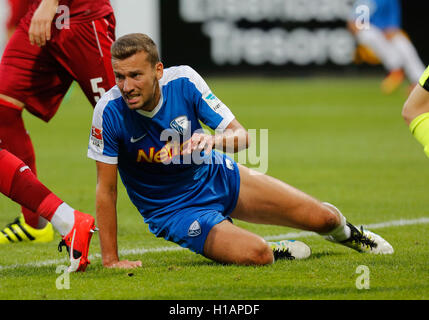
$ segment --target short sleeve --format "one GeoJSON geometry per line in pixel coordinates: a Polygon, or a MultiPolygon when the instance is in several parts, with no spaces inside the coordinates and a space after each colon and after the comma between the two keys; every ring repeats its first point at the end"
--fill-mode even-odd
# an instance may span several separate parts
{"type": "Polygon", "coordinates": [[[202,122],[214,130],[225,130],[227,127],[235,117],[228,107],[219,99],[215,96],[205,81],[196,71],[189,67],[188,67],[188,76],[190,81],[193,85],[192,99],[194,104],[195,104],[198,117],[202,122]]]}
{"type": "Polygon", "coordinates": [[[98,161],[109,164],[118,164],[118,152],[119,150],[118,135],[117,128],[120,126],[115,126],[115,120],[113,112],[109,112],[108,103],[102,99],[97,105],[94,110],[90,137],[87,156],[92,159],[98,161]]]}

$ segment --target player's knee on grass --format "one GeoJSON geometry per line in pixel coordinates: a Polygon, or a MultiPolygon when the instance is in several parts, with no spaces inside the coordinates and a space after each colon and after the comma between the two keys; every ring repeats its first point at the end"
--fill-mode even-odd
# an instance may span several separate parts
{"type": "Polygon", "coordinates": [[[248,265],[263,265],[272,264],[274,261],[274,256],[271,248],[265,240],[257,236],[248,237],[238,233],[234,235],[229,234],[219,234],[215,228],[214,233],[209,234],[204,246],[204,256],[214,261],[227,264],[248,265]]]}
{"type": "Polygon", "coordinates": [[[319,211],[319,225],[317,229],[312,231],[323,234],[324,233],[328,233],[338,227],[341,223],[339,213],[335,212],[335,209],[330,207],[325,204],[321,204],[319,211]]]}
{"type": "Polygon", "coordinates": [[[272,249],[269,246],[266,242],[260,242],[260,243],[252,245],[251,249],[246,253],[248,253],[246,258],[243,262],[242,264],[249,265],[268,265],[273,263],[274,261],[274,257],[272,249]]]}
{"type": "Polygon", "coordinates": [[[274,261],[274,256],[272,250],[267,243],[262,242],[259,244],[250,244],[246,247],[241,250],[236,256],[229,257],[226,261],[218,261],[224,263],[228,263],[240,265],[256,266],[260,266],[272,264],[274,261]]]}

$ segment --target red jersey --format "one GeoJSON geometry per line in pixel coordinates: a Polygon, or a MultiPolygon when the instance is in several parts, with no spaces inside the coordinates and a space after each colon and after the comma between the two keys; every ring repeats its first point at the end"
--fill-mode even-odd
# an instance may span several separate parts
{"type": "MultiPolygon", "coordinates": [[[[109,0],[59,0],[59,6],[67,6],[69,10],[70,16],[70,24],[77,23],[88,22],[99,19],[108,15],[113,12],[113,8],[112,8],[109,0]]],[[[24,22],[28,25],[30,24],[32,16],[42,0],[34,0],[28,12],[24,18],[24,22]]]]}

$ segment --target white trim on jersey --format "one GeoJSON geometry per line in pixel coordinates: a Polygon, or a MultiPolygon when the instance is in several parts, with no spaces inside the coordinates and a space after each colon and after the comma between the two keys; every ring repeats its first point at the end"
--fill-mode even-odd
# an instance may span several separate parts
{"type": "Polygon", "coordinates": [[[166,69],[163,76],[160,81],[160,85],[161,87],[166,85],[170,82],[180,78],[186,78],[195,85],[198,91],[200,91],[202,95],[210,93],[210,89],[206,83],[203,79],[194,69],[189,66],[185,65],[178,66],[170,67],[166,69]]]}
{"type": "Polygon", "coordinates": [[[89,158],[98,161],[108,164],[118,164],[118,157],[109,157],[94,151],[90,149],[88,149],[87,156],[89,158]]]}
{"type": "Polygon", "coordinates": [[[164,101],[162,90],[162,87],[160,90],[161,94],[159,102],[157,106],[151,111],[146,111],[139,109],[136,110],[138,113],[146,117],[151,118],[152,118],[158,113],[162,106],[164,101]]]}
{"type": "MultiPolygon", "coordinates": [[[[92,123],[92,127],[102,130],[103,128],[103,114],[106,107],[110,101],[117,99],[121,97],[121,93],[118,87],[116,85],[105,94],[102,97],[98,102],[94,110],[92,123]]],[[[109,164],[118,164],[118,157],[110,157],[103,154],[103,149],[104,145],[103,141],[96,141],[99,143],[94,143],[92,134],[89,140],[88,150],[87,153],[87,157],[97,161],[103,162],[109,164]]]]}
{"type": "Polygon", "coordinates": [[[177,66],[166,68],[164,74],[160,82],[161,88],[166,85],[170,82],[180,78],[186,78],[193,83],[199,92],[201,93],[202,97],[211,108],[217,113],[222,116],[223,120],[216,129],[221,131],[225,130],[228,125],[235,119],[235,117],[228,107],[220,100],[213,95],[212,92],[207,84],[204,80],[192,67],[185,65],[177,66]],[[212,94],[216,99],[216,104],[214,105],[210,104],[205,98],[212,94]]]}
{"type": "Polygon", "coordinates": [[[103,95],[96,105],[94,109],[93,121],[92,125],[96,127],[101,129],[102,127],[102,123],[104,110],[110,101],[115,100],[121,97],[122,95],[118,87],[114,85],[108,92],[103,95]]]}
{"type": "Polygon", "coordinates": [[[221,122],[216,129],[217,130],[224,131],[228,126],[235,118],[235,117],[231,112],[232,117],[227,117],[222,114],[222,115],[224,118],[221,122]]]}

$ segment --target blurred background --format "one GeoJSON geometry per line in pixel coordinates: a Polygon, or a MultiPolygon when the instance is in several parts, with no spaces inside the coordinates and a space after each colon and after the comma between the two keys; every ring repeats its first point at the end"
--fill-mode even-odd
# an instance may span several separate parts
{"type": "MultiPolygon", "coordinates": [[[[385,71],[377,59],[359,51],[356,39],[347,27],[347,22],[353,14],[355,0],[163,0],[111,0],[117,19],[117,36],[132,32],[141,32],[149,34],[159,45],[165,65],[189,64],[203,74],[210,73],[222,74],[241,73],[272,74],[300,76],[329,72],[335,74],[365,72],[381,73],[385,71]]],[[[426,16],[425,1],[400,1],[402,6],[402,27],[412,41],[421,59],[426,66],[429,62],[429,45],[422,26],[426,16]]],[[[11,16],[10,3],[18,0],[0,0],[0,51],[7,39],[6,25],[11,16]]]]}
{"type": "MultiPolygon", "coordinates": [[[[316,72],[331,72],[338,73],[364,71],[383,71],[378,60],[359,56],[357,42],[347,27],[347,22],[353,14],[355,0],[240,0],[236,1],[224,0],[217,1],[195,0],[173,0],[161,1],[160,40],[164,61],[169,65],[190,63],[204,72],[237,72],[278,73],[282,75],[307,75],[316,72]]],[[[425,13],[423,1],[401,1],[402,9],[402,25],[412,41],[425,64],[429,63],[429,46],[422,29],[425,13]]]]}

